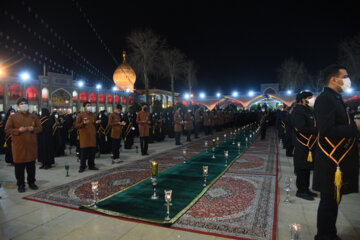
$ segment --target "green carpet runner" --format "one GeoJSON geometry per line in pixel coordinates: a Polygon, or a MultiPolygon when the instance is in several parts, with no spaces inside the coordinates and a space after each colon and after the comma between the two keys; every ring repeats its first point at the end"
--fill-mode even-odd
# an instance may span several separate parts
{"type": "MultiPolygon", "coordinates": [[[[153,193],[153,188],[150,177],[139,182],[134,185],[97,202],[95,208],[93,204],[82,207],[110,215],[145,221],[165,225],[173,223],[191,207],[192,207],[217,179],[223,175],[237,157],[244,152],[246,148],[255,140],[257,133],[255,124],[248,126],[241,130],[235,137],[235,144],[232,144],[233,140],[229,139],[217,145],[215,152],[216,159],[212,159],[212,141],[209,142],[209,150],[201,153],[191,158],[186,160],[186,163],[181,163],[158,174],[157,181],[156,191],[159,198],[155,200],[150,199],[153,193]],[[172,189],[172,204],[170,207],[170,220],[165,222],[166,212],[166,207],[164,197],[164,190],[172,189]],[[204,178],[202,174],[204,165],[208,166],[207,186],[203,188],[204,178]],[[225,163],[224,151],[227,150],[229,154],[227,167],[225,163]],[[240,152],[236,143],[241,142],[240,152]],[[247,146],[245,142],[248,137],[248,142],[247,146]]],[[[149,177],[151,173],[150,170],[150,162],[149,165],[149,177]]]]}

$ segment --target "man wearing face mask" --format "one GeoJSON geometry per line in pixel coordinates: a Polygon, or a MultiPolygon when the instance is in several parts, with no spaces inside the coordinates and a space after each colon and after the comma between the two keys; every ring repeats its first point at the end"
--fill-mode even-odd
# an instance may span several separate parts
{"type": "Polygon", "coordinates": [[[137,125],[138,124],[140,139],[140,143],[142,155],[150,155],[146,152],[148,151],[148,146],[149,128],[150,120],[147,105],[145,104],[142,105],[142,110],[138,112],[136,120],[137,125]]]}
{"type": "Polygon", "coordinates": [[[100,124],[101,120],[96,120],[96,116],[92,111],[91,102],[84,102],[83,104],[84,108],[84,112],[82,112],[77,115],[75,126],[79,131],[80,141],[80,164],[79,173],[84,172],[86,167],[86,160],[88,160],[88,166],[90,170],[99,170],[95,165],[96,141],[96,124],[100,124]]]}
{"type": "Polygon", "coordinates": [[[120,147],[122,132],[123,126],[127,125],[126,124],[123,120],[122,122],[121,119],[120,115],[122,110],[122,106],[119,104],[120,105],[116,105],[115,111],[109,116],[108,126],[111,126],[111,136],[112,156],[113,158],[116,163],[119,163],[120,153],[119,151],[120,147]]]}
{"type": "Polygon", "coordinates": [[[293,113],[291,119],[292,124],[295,130],[296,138],[295,144],[294,159],[294,165],[296,176],[296,181],[297,191],[296,196],[303,199],[308,200],[313,200],[318,195],[309,190],[310,182],[310,172],[314,167],[314,155],[316,146],[317,136],[317,129],[314,117],[313,111],[311,108],[314,104],[314,98],[312,93],[307,91],[303,91],[298,94],[296,100],[297,104],[294,108],[293,113]]]}
{"type": "Polygon", "coordinates": [[[27,176],[27,181],[30,188],[34,190],[39,189],[35,183],[35,161],[37,157],[37,145],[36,134],[41,132],[42,128],[39,119],[34,115],[28,112],[29,107],[28,104],[28,100],[25,98],[21,98],[17,101],[17,105],[20,111],[9,117],[5,127],[5,132],[12,135],[12,151],[13,159],[15,166],[15,174],[17,181],[18,188],[18,192],[25,192],[25,184],[24,180],[25,176],[24,172],[26,168],[27,176]]]}
{"type": "Polygon", "coordinates": [[[356,138],[357,134],[360,129],[360,122],[354,122],[349,116],[345,108],[341,93],[346,91],[351,85],[346,68],[338,65],[331,65],[324,70],[324,82],[325,86],[323,91],[316,99],[314,108],[314,112],[318,129],[318,145],[315,156],[314,166],[313,189],[321,192],[317,218],[317,231],[316,240],[331,239],[340,239],[337,235],[336,224],[339,203],[343,194],[358,193],[359,172],[358,149],[356,142],[356,138]]]}

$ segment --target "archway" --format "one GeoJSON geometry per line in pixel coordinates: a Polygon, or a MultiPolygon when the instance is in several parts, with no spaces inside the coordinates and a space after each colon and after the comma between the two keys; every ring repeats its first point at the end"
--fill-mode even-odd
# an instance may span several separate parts
{"type": "Polygon", "coordinates": [[[41,96],[42,94],[42,101],[44,102],[48,102],[49,100],[49,90],[46,88],[44,88],[40,91],[42,92],[41,96]]]}
{"type": "Polygon", "coordinates": [[[102,92],[99,96],[99,103],[104,104],[105,104],[105,100],[106,98],[104,94],[102,92]]]}
{"type": "Polygon", "coordinates": [[[71,94],[67,91],[64,89],[60,88],[53,92],[51,97],[52,103],[52,108],[55,110],[62,112],[67,113],[71,112],[71,94]]]}
{"type": "Polygon", "coordinates": [[[79,99],[81,103],[85,103],[84,102],[88,101],[88,97],[86,92],[81,92],[79,96],[79,99]]]}
{"type": "Polygon", "coordinates": [[[31,86],[27,88],[26,93],[26,98],[30,101],[38,101],[39,99],[39,91],[33,86],[31,86]]]}
{"type": "Polygon", "coordinates": [[[11,85],[8,89],[8,94],[9,100],[16,100],[23,96],[21,88],[18,85],[15,84],[11,85]]]}
{"type": "Polygon", "coordinates": [[[97,95],[95,93],[91,93],[90,96],[90,103],[96,103],[97,101],[97,95]]]}
{"type": "Polygon", "coordinates": [[[276,94],[276,90],[271,87],[267,88],[264,92],[264,95],[269,95],[267,94],[275,95],[276,94]]]}
{"type": "Polygon", "coordinates": [[[126,97],[124,96],[122,96],[122,104],[125,105],[127,101],[126,97]]]}
{"type": "Polygon", "coordinates": [[[277,109],[279,105],[283,104],[284,103],[280,100],[279,99],[267,96],[262,96],[262,97],[254,99],[254,101],[250,102],[247,107],[248,109],[252,109],[254,108],[256,109],[261,108],[261,107],[266,105],[268,109],[277,109]]]}
{"type": "Polygon", "coordinates": [[[112,94],[110,94],[107,96],[107,100],[108,104],[112,104],[113,102],[113,98],[112,94]]]}
{"type": "Polygon", "coordinates": [[[72,95],[73,99],[73,102],[76,102],[78,97],[78,95],[77,91],[73,91],[72,95]]]}
{"type": "Polygon", "coordinates": [[[115,104],[120,104],[120,97],[121,96],[117,95],[115,97],[115,104]]]}

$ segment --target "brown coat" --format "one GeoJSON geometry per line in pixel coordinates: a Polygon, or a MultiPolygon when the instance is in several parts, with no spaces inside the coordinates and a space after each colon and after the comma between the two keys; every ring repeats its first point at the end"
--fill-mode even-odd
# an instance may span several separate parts
{"type": "Polygon", "coordinates": [[[174,117],[174,132],[181,132],[182,130],[182,125],[181,123],[182,121],[180,113],[175,112],[174,117]]]}
{"type": "Polygon", "coordinates": [[[137,114],[136,122],[138,125],[139,133],[140,137],[148,137],[149,135],[149,113],[142,110],[137,114]]]}
{"type": "Polygon", "coordinates": [[[185,115],[184,120],[186,121],[184,129],[187,131],[191,131],[195,128],[194,127],[191,114],[188,111],[185,115]]]}
{"type": "Polygon", "coordinates": [[[210,121],[209,113],[208,112],[204,112],[203,114],[204,120],[203,124],[205,125],[203,126],[210,126],[211,124],[211,119],[210,121]]]}
{"type": "Polygon", "coordinates": [[[6,124],[5,129],[6,134],[11,134],[12,138],[12,151],[13,159],[14,163],[23,163],[35,161],[37,157],[37,138],[36,134],[42,131],[41,123],[37,116],[30,114],[26,112],[19,112],[13,115],[10,115],[6,124]],[[30,125],[34,127],[33,131],[27,131],[20,133],[19,130],[20,127],[30,127],[30,125]]]}
{"type": "Polygon", "coordinates": [[[95,127],[96,118],[95,114],[90,112],[83,112],[79,113],[76,119],[75,126],[79,131],[80,139],[80,148],[83,148],[96,147],[96,125],[95,127]],[[83,123],[85,117],[86,118],[90,121],[87,125],[83,123]]]}
{"type": "Polygon", "coordinates": [[[115,139],[119,139],[121,138],[122,130],[123,126],[121,125],[120,124],[120,115],[118,113],[114,112],[113,113],[109,115],[108,126],[111,126],[111,138],[115,139]]]}

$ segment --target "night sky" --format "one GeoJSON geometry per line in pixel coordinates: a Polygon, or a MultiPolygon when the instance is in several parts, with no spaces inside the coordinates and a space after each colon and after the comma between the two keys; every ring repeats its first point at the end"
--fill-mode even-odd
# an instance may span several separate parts
{"type": "MultiPolygon", "coordinates": [[[[112,87],[112,74],[117,66],[112,56],[120,63],[122,50],[127,50],[126,37],[135,29],[151,27],[154,32],[166,38],[169,46],[178,48],[194,61],[198,67],[198,84],[195,91],[204,91],[209,95],[214,95],[217,90],[227,94],[234,90],[244,93],[251,89],[260,90],[260,83],[270,83],[277,82],[277,75],[276,71],[284,60],[291,57],[300,62],[304,62],[308,70],[314,74],[322,68],[338,60],[338,45],[344,39],[360,34],[360,18],[354,2],[342,2],[335,5],[314,6],[278,4],[274,5],[267,4],[245,5],[239,1],[218,2],[210,4],[204,1],[168,1],[164,3],[157,1],[118,1],[118,5],[105,1],[80,1],[65,0],[61,1],[4,1],[0,9],[0,59],[9,63],[21,58],[24,53],[30,57],[11,67],[10,72],[14,75],[23,69],[29,69],[35,77],[42,72],[42,61],[56,61],[56,70],[64,73],[74,69],[77,79],[86,79],[91,86],[100,81],[112,87]]],[[[151,83],[153,87],[170,89],[170,83],[163,78],[151,83]]],[[[176,91],[181,92],[186,91],[186,86],[178,82],[176,91]]],[[[141,88],[142,84],[137,82],[136,87],[141,88]]]]}

